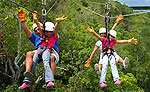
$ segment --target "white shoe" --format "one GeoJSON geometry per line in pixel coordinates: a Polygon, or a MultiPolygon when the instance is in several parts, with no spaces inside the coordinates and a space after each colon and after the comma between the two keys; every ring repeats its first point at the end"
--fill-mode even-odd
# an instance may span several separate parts
{"type": "Polygon", "coordinates": [[[127,68],[129,63],[129,59],[130,58],[126,57],[123,62],[124,69],[125,68],[127,68]]]}
{"type": "Polygon", "coordinates": [[[101,73],[101,68],[98,72],[97,70],[97,74],[100,75],[101,73]]]}
{"type": "Polygon", "coordinates": [[[98,71],[99,70],[99,66],[100,65],[96,64],[94,66],[95,71],[98,71]]]}
{"type": "Polygon", "coordinates": [[[101,73],[101,70],[99,66],[99,64],[95,64],[94,67],[94,68],[98,75],[102,74],[101,73]]]}

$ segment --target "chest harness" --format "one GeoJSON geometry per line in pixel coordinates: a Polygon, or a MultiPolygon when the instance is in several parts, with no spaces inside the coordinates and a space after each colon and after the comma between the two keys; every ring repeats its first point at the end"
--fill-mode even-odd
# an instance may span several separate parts
{"type": "Polygon", "coordinates": [[[106,38],[108,39],[104,43],[102,47],[104,47],[104,50],[103,50],[103,56],[102,56],[102,60],[105,55],[107,55],[109,59],[112,54],[114,57],[116,56],[114,56],[113,52],[115,52],[112,48],[110,48],[110,39],[109,39],[110,34],[108,32],[110,30],[110,18],[111,18],[111,13],[110,13],[110,0],[109,1],[108,3],[106,3],[106,5],[105,5],[105,27],[106,27],[106,34],[107,34],[107,37],[106,38]],[[108,45],[106,47],[105,44],[106,44],[106,42],[108,42],[108,45]],[[104,47],[105,46],[105,47],[104,47]]]}
{"type": "Polygon", "coordinates": [[[47,15],[46,11],[45,6],[46,8],[46,0],[41,0],[42,6],[43,4],[42,9],[42,21],[43,27],[43,31],[42,31],[44,35],[43,36],[42,38],[44,39],[39,39],[43,42],[41,43],[45,42],[47,46],[45,48],[41,46],[37,49],[37,51],[39,58],[41,58],[43,53],[44,53],[48,48],[51,53],[52,47],[53,46],[48,46],[48,41],[50,38],[46,36],[45,28],[46,18],[46,13],[47,15]],[[39,50],[41,48],[45,50],[39,51],[39,50]]]}

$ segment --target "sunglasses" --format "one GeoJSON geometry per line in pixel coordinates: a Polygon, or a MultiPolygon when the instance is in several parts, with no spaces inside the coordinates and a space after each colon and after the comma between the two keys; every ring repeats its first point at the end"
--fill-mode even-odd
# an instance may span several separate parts
{"type": "Polygon", "coordinates": [[[114,36],[110,35],[111,37],[116,38],[114,36]]]}
{"type": "Polygon", "coordinates": [[[40,29],[38,28],[36,28],[35,27],[34,32],[36,32],[40,29]]]}

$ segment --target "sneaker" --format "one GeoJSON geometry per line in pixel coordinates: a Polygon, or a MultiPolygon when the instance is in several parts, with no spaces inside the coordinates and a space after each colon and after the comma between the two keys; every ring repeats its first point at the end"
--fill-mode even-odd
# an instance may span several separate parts
{"type": "Polygon", "coordinates": [[[44,88],[48,89],[47,88],[47,84],[45,84],[41,87],[44,88]]]}
{"type": "Polygon", "coordinates": [[[97,71],[97,74],[100,75],[101,74],[101,70],[97,71]]]}
{"type": "Polygon", "coordinates": [[[27,71],[24,72],[24,76],[31,79],[33,78],[33,74],[31,72],[27,70],[27,71]]]}
{"type": "Polygon", "coordinates": [[[45,86],[49,87],[54,86],[54,83],[52,82],[47,82],[49,83],[45,86]]]}
{"type": "Polygon", "coordinates": [[[121,83],[120,79],[119,81],[118,79],[115,83],[115,85],[120,85],[121,83]]]}
{"type": "Polygon", "coordinates": [[[124,68],[127,68],[129,63],[129,59],[130,58],[126,57],[123,62],[124,68]]]}
{"type": "Polygon", "coordinates": [[[96,64],[94,66],[95,71],[98,71],[99,70],[99,66],[100,65],[96,64]]]}
{"type": "Polygon", "coordinates": [[[100,85],[101,88],[102,86],[102,88],[107,86],[107,83],[106,85],[103,81],[100,85]]]}
{"type": "Polygon", "coordinates": [[[30,87],[30,84],[23,83],[20,87],[17,88],[19,89],[23,89],[27,87],[30,87]]]}

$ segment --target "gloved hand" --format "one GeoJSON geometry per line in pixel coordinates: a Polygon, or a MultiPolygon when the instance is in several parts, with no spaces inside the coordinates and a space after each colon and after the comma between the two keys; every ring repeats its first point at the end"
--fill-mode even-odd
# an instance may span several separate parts
{"type": "MultiPolygon", "coordinates": [[[[36,15],[36,13],[32,13],[33,15],[33,23],[38,23],[37,13],[36,15]]],[[[36,12],[35,10],[34,12],[36,12]]]]}
{"type": "Polygon", "coordinates": [[[120,14],[118,18],[117,16],[116,23],[119,23],[120,20],[124,19],[122,15],[120,14]]]}
{"type": "Polygon", "coordinates": [[[93,28],[93,26],[91,30],[88,26],[88,31],[92,33],[96,33],[95,32],[93,28]]]}
{"type": "Polygon", "coordinates": [[[90,65],[90,63],[91,59],[89,59],[85,62],[85,64],[86,62],[85,67],[89,67],[90,65]]]}
{"type": "Polygon", "coordinates": [[[27,15],[27,11],[24,15],[24,13],[23,9],[22,9],[18,11],[18,15],[21,22],[25,22],[25,16],[27,15]]]}
{"type": "Polygon", "coordinates": [[[66,19],[67,17],[62,16],[61,18],[56,18],[56,21],[60,22],[66,19]]]}
{"type": "Polygon", "coordinates": [[[132,43],[137,44],[137,39],[134,39],[134,36],[133,38],[128,40],[129,43],[132,43]]]}

